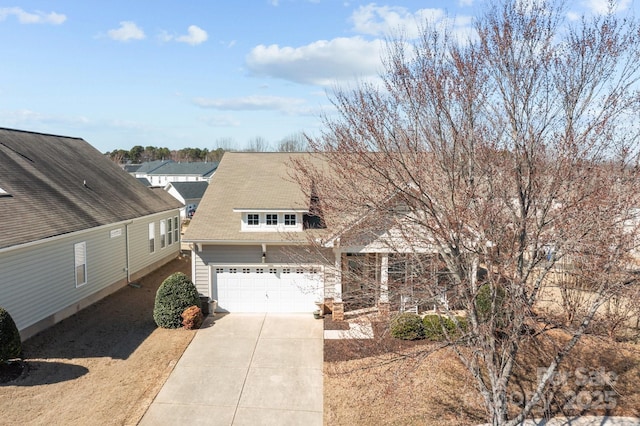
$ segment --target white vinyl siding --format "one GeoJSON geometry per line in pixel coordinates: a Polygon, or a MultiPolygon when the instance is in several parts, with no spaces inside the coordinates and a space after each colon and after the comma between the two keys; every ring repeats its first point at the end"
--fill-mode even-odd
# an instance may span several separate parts
{"type": "Polygon", "coordinates": [[[87,275],[86,252],[86,242],[81,242],[74,245],[74,253],[75,275],[75,286],[79,287],[87,283],[87,275]]]}
{"type": "Polygon", "coordinates": [[[169,248],[149,254],[148,228],[149,223],[171,218],[177,214],[177,210],[135,219],[118,224],[70,234],[56,239],[0,251],[0,301],[12,316],[21,333],[26,328],[46,319],[46,324],[53,324],[88,304],[96,301],[97,293],[105,292],[126,284],[128,275],[134,280],[151,271],[164,262],[178,256],[180,246],[175,244],[169,248]],[[86,284],[76,287],[76,279],[81,277],[75,267],[83,264],[80,255],[84,251],[84,273],[86,284]],[[127,251],[130,255],[127,265],[127,251]]]}

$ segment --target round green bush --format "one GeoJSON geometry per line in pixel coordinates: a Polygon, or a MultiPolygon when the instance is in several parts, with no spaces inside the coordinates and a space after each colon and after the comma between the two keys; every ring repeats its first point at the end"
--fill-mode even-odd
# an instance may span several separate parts
{"type": "Polygon", "coordinates": [[[425,337],[430,340],[435,341],[441,341],[445,339],[447,335],[451,338],[457,338],[467,330],[467,326],[468,324],[466,318],[462,317],[456,317],[457,325],[450,317],[435,315],[427,315],[422,319],[425,337]]]}
{"type": "Polygon", "coordinates": [[[175,273],[164,280],[164,281],[157,290],[153,314],[153,318],[158,326],[164,328],[179,328],[182,324],[181,314],[190,306],[195,306],[200,307],[200,300],[198,292],[192,281],[183,273],[175,273]]]}
{"type": "Polygon", "coordinates": [[[390,326],[390,332],[393,337],[404,340],[416,340],[424,338],[424,329],[422,321],[419,315],[412,313],[402,313],[392,319],[390,326]]]}
{"type": "Polygon", "coordinates": [[[4,308],[0,307],[0,364],[4,363],[12,359],[19,358],[21,357],[22,351],[21,340],[18,328],[9,313],[4,308]]]}

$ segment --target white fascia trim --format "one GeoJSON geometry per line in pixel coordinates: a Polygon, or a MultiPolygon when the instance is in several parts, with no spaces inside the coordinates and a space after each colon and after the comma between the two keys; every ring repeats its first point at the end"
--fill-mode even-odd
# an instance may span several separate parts
{"type": "Polygon", "coordinates": [[[262,208],[233,208],[233,213],[272,213],[270,212],[279,213],[308,213],[309,211],[308,209],[288,208],[274,208],[270,209],[262,208]]]}
{"type": "Polygon", "coordinates": [[[181,241],[185,243],[197,244],[202,245],[260,245],[264,244],[269,245],[308,245],[310,244],[308,240],[293,241],[287,240],[284,241],[280,240],[266,241],[262,240],[258,241],[240,240],[190,240],[182,239],[181,241]]]}

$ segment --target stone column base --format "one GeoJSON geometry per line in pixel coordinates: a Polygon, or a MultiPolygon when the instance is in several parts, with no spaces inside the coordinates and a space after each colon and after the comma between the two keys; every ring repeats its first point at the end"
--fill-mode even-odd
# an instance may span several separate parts
{"type": "Polygon", "coordinates": [[[334,301],[333,304],[332,315],[332,319],[335,321],[343,321],[344,319],[344,307],[343,302],[338,302],[334,301]]]}

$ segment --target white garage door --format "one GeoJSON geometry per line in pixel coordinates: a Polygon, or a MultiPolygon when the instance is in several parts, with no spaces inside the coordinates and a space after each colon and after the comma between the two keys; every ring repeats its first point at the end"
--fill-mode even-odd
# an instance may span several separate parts
{"type": "Polygon", "coordinates": [[[322,275],[319,268],[265,267],[254,267],[230,266],[230,267],[213,267],[213,298],[218,300],[218,311],[227,312],[312,312],[317,309],[316,302],[323,300],[323,284],[322,275]]]}

